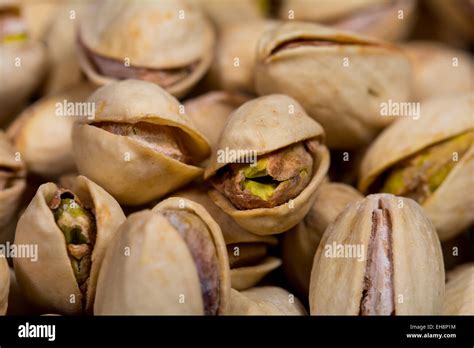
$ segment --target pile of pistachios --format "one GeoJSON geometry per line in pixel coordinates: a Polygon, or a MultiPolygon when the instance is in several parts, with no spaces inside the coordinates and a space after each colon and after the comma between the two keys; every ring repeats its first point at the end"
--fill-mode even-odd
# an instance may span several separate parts
{"type": "Polygon", "coordinates": [[[85,0],[3,0],[0,9],[0,315],[474,315],[474,29],[472,1],[414,0],[85,0]]]}

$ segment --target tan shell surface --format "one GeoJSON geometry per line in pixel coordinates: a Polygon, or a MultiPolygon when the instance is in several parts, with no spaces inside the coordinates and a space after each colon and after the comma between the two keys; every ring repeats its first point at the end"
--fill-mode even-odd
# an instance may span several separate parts
{"type": "Polygon", "coordinates": [[[310,23],[292,21],[265,32],[258,42],[255,78],[257,92],[261,95],[276,93],[286,94],[300,102],[309,115],[322,125],[327,135],[328,146],[332,148],[349,149],[367,144],[380,130],[395,119],[391,117],[380,116],[380,104],[390,99],[394,101],[406,101],[409,97],[411,78],[411,67],[408,59],[401,50],[390,44],[343,31],[310,23]],[[341,42],[340,45],[317,46],[305,45],[272,52],[282,44],[296,40],[325,40],[341,42]],[[349,66],[343,66],[344,58],[348,59],[349,66]]]}
{"type": "Polygon", "coordinates": [[[220,278],[219,305],[219,314],[225,311],[229,301],[229,294],[231,286],[230,279],[230,273],[228,256],[225,241],[220,227],[214,219],[202,205],[191,200],[179,197],[171,197],[166,199],[155,206],[151,211],[158,212],[170,209],[184,210],[189,211],[198,216],[207,226],[211,234],[219,263],[220,278]]]}
{"type": "Polygon", "coordinates": [[[5,315],[7,310],[8,304],[8,299],[10,283],[10,278],[9,267],[6,258],[0,254],[0,316],[5,315]]]}
{"type": "Polygon", "coordinates": [[[272,256],[268,256],[259,263],[255,265],[244,267],[235,268],[230,270],[232,288],[238,290],[244,290],[250,288],[254,286],[259,282],[268,274],[274,270],[281,266],[281,259],[272,256]]]}
{"type": "Polygon", "coordinates": [[[348,206],[327,229],[315,255],[311,277],[309,298],[311,314],[332,314],[359,315],[368,249],[372,225],[372,214],[382,200],[384,206],[390,213],[392,224],[391,232],[393,269],[394,302],[396,315],[425,314],[441,314],[444,291],[444,267],[440,244],[434,227],[418,204],[412,200],[385,194],[369,196],[348,206]],[[326,246],[330,246],[334,244],[363,246],[364,260],[359,261],[357,257],[335,258],[326,255],[326,246]]]}
{"type": "Polygon", "coordinates": [[[198,273],[190,252],[185,242],[176,231],[168,222],[166,218],[152,211],[146,210],[130,215],[117,232],[116,236],[106,253],[98,281],[94,313],[96,315],[164,315],[168,314],[199,315],[204,313],[203,303],[198,273]],[[180,304],[180,299],[184,298],[185,302],[180,304]]]}
{"type": "MultiPolygon", "coordinates": [[[[65,314],[79,314],[83,311],[82,302],[83,296],[79,288],[69,261],[64,235],[55,222],[53,214],[48,205],[58,187],[51,182],[41,185],[32,201],[23,214],[18,222],[15,238],[15,245],[38,245],[38,257],[37,261],[24,258],[14,258],[14,266],[16,277],[28,300],[42,308],[65,314]],[[71,296],[75,297],[75,303],[70,302],[71,296]]],[[[96,243],[92,255],[92,264],[84,311],[91,312],[93,304],[97,279],[105,251],[119,225],[126,219],[122,210],[116,201],[103,189],[85,177],[79,176],[76,180],[74,189],[81,202],[94,209],[97,227],[96,243]]]]}
{"type": "Polygon", "coordinates": [[[228,25],[261,19],[266,15],[263,2],[267,0],[262,1],[248,0],[233,0],[229,1],[215,0],[198,0],[196,1],[205,13],[217,27],[220,31],[226,28],[228,25]]]}
{"type": "Polygon", "coordinates": [[[467,263],[469,264],[464,264],[447,273],[447,278],[446,291],[443,309],[443,315],[474,315],[474,263],[467,263]]]}
{"type": "Polygon", "coordinates": [[[287,291],[282,288],[271,286],[265,286],[263,287],[256,287],[240,292],[234,289],[231,290],[231,305],[229,311],[225,314],[232,315],[307,315],[307,313],[300,301],[287,291]]]}

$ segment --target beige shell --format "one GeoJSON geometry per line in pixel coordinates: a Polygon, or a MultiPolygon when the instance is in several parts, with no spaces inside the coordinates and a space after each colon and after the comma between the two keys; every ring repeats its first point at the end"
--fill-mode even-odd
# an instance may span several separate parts
{"type": "Polygon", "coordinates": [[[227,309],[230,287],[230,280],[226,248],[219,226],[201,205],[183,198],[172,197],[162,202],[151,211],[147,210],[130,215],[119,231],[117,237],[105,257],[103,269],[100,274],[94,311],[96,315],[143,314],[204,314],[204,308],[198,272],[189,249],[185,242],[164,216],[158,211],[169,208],[188,210],[198,215],[209,227],[217,253],[220,272],[220,291],[219,314],[227,309]],[[131,252],[127,255],[123,252],[127,250],[131,252]]]}
{"type": "Polygon", "coordinates": [[[0,255],[0,316],[5,315],[7,310],[8,304],[8,299],[10,283],[10,278],[9,267],[6,258],[2,255],[0,255]]]}
{"type": "Polygon", "coordinates": [[[273,271],[281,266],[282,262],[278,257],[268,256],[259,263],[255,265],[244,267],[235,268],[230,270],[231,277],[232,281],[232,288],[239,290],[244,290],[252,287],[256,285],[267,275],[273,271]]]}
{"type": "Polygon", "coordinates": [[[474,263],[464,264],[447,273],[447,280],[445,297],[443,309],[443,315],[474,315],[474,263]]]}
{"type": "Polygon", "coordinates": [[[281,95],[270,95],[249,101],[232,113],[221,136],[218,147],[214,150],[209,165],[205,171],[204,178],[208,179],[228,163],[219,160],[219,150],[226,151],[235,151],[240,154],[247,152],[262,155],[298,142],[310,139],[316,139],[320,141],[313,155],[314,162],[313,177],[308,185],[293,201],[292,205],[286,204],[271,208],[266,208],[243,210],[237,210],[228,199],[216,190],[211,190],[209,194],[214,203],[235,220],[240,226],[249,231],[260,235],[277,234],[285,231],[297,224],[309,210],[314,200],[314,193],[327,172],[329,164],[329,152],[322,142],[324,138],[324,131],[318,123],[311,120],[297,101],[287,96],[281,95]]]}
{"type": "MultiPolygon", "coordinates": [[[[80,24],[79,34],[84,45],[94,52],[103,56],[121,61],[128,58],[131,66],[143,67],[154,69],[170,69],[183,67],[196,63],[197,65],[191,74],[185,79],[170,86],[168,92],[178,97],[184,95],[199,81],[211,64],[214,41],[214,34],[210,24],[193,2],[180,0],[172,1],[154,1],[102,0],[93,2],[84,15],[80,24]]],[[[99,74],[87,58],[85,53],[79,46],[78,51],[81,67],[91,81],[99,85],[103,85],[116,80],[99,74]]]]}
{"type": "Polygon", "coordinates": [[[468,54],[461,50],[457,50],[445,44],[438,43],[433,41],[412,41],[403,46],[413,65],[414,87],[414,97],[419,100],[439,96],[468,92],[472,90],[472,81],[474,81],[474,59],[468,54]]]}
{"type": "Polygon", "coordinates": [[[284,0],[279,12],[279,17],[282,19],[312,21],[338,28],[355,32],[391,41],[405,38],[410,31],[414,18],[416,4],[416,0],[355,0],[350,1],[342,0],[325,0],[321,1],[293,0],[284,0]],[[399,18],[400,11],[403,11],[403,20],[399,18]]]}
{"type": "Polygon", "coordinates": [[[283,268],[288,280],[292,286],[302,298],[308,297],[311,272],[315,253],[323,235],[328,225],[334,221],[347,205],[364,197],[357,190],[348,185],[338,183],[326,182],[321,184],[315,194],[316,198],[309,212],[302,221],[291,230],[284,234],[282,244],[282,250],[283,268]]]}
{"type": "Polygon", "coordinates": [[[269,0],[243,0],[233,1],[211,0],[197,0],[197,2],[204,12],[212,21],[217,27],[219,31],[223,30],[227,26],[236,23],[241,23],[251,21],[262,19],[266,14],[268,12],[269,0]]]}
{"type": "MultiPolygon", "coordinates": [[[[408,118],[401,119],[383,132],[370,146],[361,164],[359,182],[359,189],[363,192],[374,191],[373,186],[382,175],[390,168],[402,160],[434,144],[473,129],[474,125],[472,119],[474,107],[474,97],[468,93],[462,95],[431,99],[421,103],[420,118],[416,119],[408,118]]],[[[472,189],[472,174],[474,170],[474,149],[473,147],[462,157],[437,190],[422,204],[429,218],[433,221],[442,242],[453,237],[474,221],[474,195],[464,194],[472,189]]]]}
{"type": "Polygon", "coordinates": [[[104,254],[117,229],[125,219],[123,212],[118,203],[103,189],[85,177],[79,176],[76,180],[73,191],[85,205],[93,208],[97,227],[96,241],[92,255],[92,262],[87,293],[84,301],[86,306],[82,305],[83,297],[76,280],[68,257],[64,235],[55,222],[53,214],[48,205],[58,188],[54,183],[48,183],[41,185],[32,201],[23,214],[18,222],[15,238],[15,245],[38,245],[38,258],[36,262],[27,258],[14,258],[14,267],[17,280],[29,301],[45,310],[66,314],[79,314],[83,312],[91,312],[94,301],[96,285],[104,254]],[[72,296],[76,302],[70,301],[72,296]]]}
{"type": "Polygon", "coordinates": [[[41,313],[35,306],[28,302],[19,285],[16,279],[15,273],[13,268],[9,268],[10,278],[9,277],[10,284],[8,296],[8,304],[7,315],[37,315],[41,313]]]}
{"type": "Polygon", "coordinates": [[[256,287],[240,292],[234,289],[231,290],[230,304],[229,309],[226,314],[229,315],[307,315],[307,313],[300,301],[287,291],[281,288],[272,286],[266,286],[264,287],[256,287]]]}
{"type": "Polygon", "coordinates": [[[14,181],[12,185],[6,189],[0,190],[0,241],[5,241],[6,237],[7,224],[11,221],[19,206],[21,197],[26,187],[26,181],[24,178],[25,172],[24,167],[24,163],[21,159],[21,157],[13,147],[4,133],[0,130],[0,167],[8,168],[18,173],[18,179],[14,181]]]}
{"type": "Polygon", "coordinates": [[[367,256],[369,243],[371,237],[373,212],[381,205],[389,211],[391,223],[390,239],[393,274],[393,301],[395,315],[426,314],[441,314],[444,294],[444,267],[440,244],[433,225],[425,215],[420,206],[413,200],[387,194],[369,195],[362,200],[350,204],[326,230],[315,256],[311,276],[309,301],[311,314],[321,314],[358,315],[360,311],[364,280],[368,260],[367,256]],[[335,245],[359,246],[363,253],[363,258],[355,257],[329,257],[328,249],[335,245]]]}
{"type": "MultiPolygon", "coordinates": [[[[150,149],[127,137],[116,135],[89,124],[76,123],[73,128],[73,153],[79,172],[91,178],[114,196],[120,203],[128,205],[139,205],[160,197],[188,183],[202,174],[201,168],[183,163],[150,149]]],[[[206,158],[210,151],[209,144],[203,135],[195,129],[193,123],[184,113],[179,113],[180,105],[177,100],[157,85],[148,82],[135,80],[126,80],[107,85],[97,90],[87,101],[96,105],[95,118],[83,120],[89,123],[106,121],[131,123],[145,122],[176,127],[182,130],[185,134],[184,140],[194,159],[198,163],[206,158]]]]}
{"type": "Polygon", "coordinates": [[[39,100],[23,111],[10,126],[7,133],[22,156],[29,171],[47,177],[54,177],[66,173],[74,171],[75,167],[72,151],[71,135],[74,118],[64,110],[63,105],[67,108],[70,103],[84,103],[87,98],[94,90],[93,86],[85,83],[74,86],[66,91],[39,100]]]}
{"type": "Polygon", "coordinates": [[[368,143],[379,131],[393,121],[393,117],[382,117],[380,113],[380,104],[390,99],[394,101],[407,101],[410,92],[411,70],[409,60],[400,49],[385,43],[346,32],[310,23],[298,22],[288,22],[262,34],[258,44],[257,63],[255,74],[256,88],[259,94],[283,93],[295,98],[304,107],[308,114],[322,125],[327,135],[327,143],[330,148],[345,149],[353,149],[368,143]],[[336,42],[341,44],[317,46],[305,45],[282,50],[277,50],[282,44],[301,40],[319,40],[336,42]],[[346,58],[349,65],[343,64],[346,58]]]}

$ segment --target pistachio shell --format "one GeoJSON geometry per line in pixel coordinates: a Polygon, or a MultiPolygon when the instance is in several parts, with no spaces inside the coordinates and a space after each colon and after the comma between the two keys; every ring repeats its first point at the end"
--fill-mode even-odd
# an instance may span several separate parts
{"type": "Polygon", "coordinates": [[[58,105],[62,107],[65,100],[68,103],[83,103],[93,91],[93,86],[86,84],[78,84],[70,89],[61,93],[41,99],[33,104],[22,112],[10,126],[7,134],[13,140],[13,144],[21,154],[23,159],[26,163],[28,170],[37,174],[48,177],[54,177],[65,173],[74,171],[75,166],[72,154],[71,134],[74,118],[67,115],[60,115],[57,113],[58,109],[58,105]]]}
{"type": "MultiPolygon", "coordinates": [[[[116,135],[89,124],[77,124],[73,128],[73,150],[75,161],[80,173],[86,175],[101,185],[121,203],[129,205],[139,205],[160,197],[188,183],[203,173],[202,169],[179,161],[144,146],[126,136],[116,135]],[[126,160],[127,155],[130,160],[126,160]]],[[[195,129],[190,119],[184,114],[180,113],[178,101],[158,86],[149,82],[134,80],[126,80],[107,85],[96,91],[87,101],[96,104],[96,114],[94,120],[87,120],[88,123],[105,121],[130,123],[145,122],[176,127],[183,131],[183,140],[197,163],[208,157],[210,150],[207,140],[195,129]]]]}
{"type": "Polygon", "coordinates": [[[226,314],[231,315],[307,315],[307,313],[300,301],[291,294],[282,288],[270,286],[252,288],[241,292],[231,289],[231,302],[229,310],[226,314]]]}
{"type": "Polygon", "coordinates": [[[469,263],[460,266],[447,273],[447,278],[446,291],[443,309],[443,315],[474,315],[474,263],[469,263]]]}
{"type": "Polygon", "coordinates": [[[78,176],[74,186],[74,192],[82,202],[93,209],[95,218],[97,232],[95,244],[92,254],[92,263],[87,290],[85,298],[81,292],[73,272],[67,251],[64,235],[57,225],[52,212],[48,205],[58,188],[54,183],[47,183],[40,186],[37,193],[21,217],[18,223],[15,238],[15,245],[38,245],[39,256],[37,262],[24,258],[14,258],[14,267],[17,280],[29,301],[43,309],[65,314],[78,314],[83,311],[91,312],[94,301],[97,280],[106,249],[110,243],[118,227],[125,219],[122,210],[116,201],[103,189],[85,177],[78,176]],[[72,296],[75,301],[71,303],[72,296]]]}
{"type": "Polygon", "coordinates": [[[278,258],[269,256],[259,263],[260,264],[250,266],[231,269],[230,272],[232,283],[232,288],[239,290],[244,290],[252,287],[259,283],[265,276],[274,270],[281,266],[282,261],[278,258]]]}
{"type": "Polygon", "coordinates": [[[325,230],[330,223],[332,223],[348,204],[363,198],[359,192],[350,186],[344,184],[327,182],[321,184],[315,193],[316,198],[309,212],[302,221],[291,230],[284,234],[282,245],[283,268],[288,280],[302,298],[308,297],[311,272],[314,256],[325,230]]]}
{"type": "Polygon", "coordinates": [[[27,299],[23,293],[16,279],[15,273],[13,268],[9,268],[10,279],[9,277],[10,283],[8,297],[8,304],[7,315],[35,315],[39,314],[39,313],[36,307],[27,301],[27,299]]]}
{"type": "Polygon", "coordinates": [[[8,299],[10,283],[10,276],[8,264],[6,258],[2,255],[0,255],[0,315],[5,315],[7,310],[8,304],[8,299]]]}
{"type": "MultiPolygon", "coordinates": [[[[293,99],[283,95],[272,95],[258,98],[246,103],[232,113],[221,136],[218,147],[213,152],[209,166],[205,169],[204,177],[208,179],[215,174],[221,168],[229,163],[219,160],[219,150],[226,151],[235,151],[240,157],[247,153],[255,153],[259,156],[304,140],[315,139],[321,142],[324,138],[324,132],[320,125],[309,118],[299,104],[293,99]]],[[[273,208],[265,208],[242,210],[238,210],[226,197],[216,190],[211,190],[209,194],[214,203],[235,220],[240,226],[249,231],[260,235],[277,234],[285,231],[297,224],[309,210],[314,198],[313,194],[327,172],[329,164],[329,152],[323,144],[318,143],[312,154],[314,162],[311,181],[298,196],[294,198],[292,206],[287,203],[273,208]]],[[[237,161],[242,158],[238,157],[237,161]]]]}
{"type": "Polygon", "coordinates": [[[366,294],[364,287],[367,283],[371,265],[380,270],[391,268],[390,287],[393,291],[391,298],[393,309],[392,314],[398,315],[417,314],[441,314],[444,291],[444,268],[440,244],[433,225],[425,215],[420,206],[413,200],[386,194],[369,195],[362,200],[350,204],[326,230],[315,255],[311,277],[309,298],[311,314],[336,314],[357,315],[361,313],[361,304],[366,294]],[[383,240],[376,231],[377,227],[374,221],[375,211],[385,209],[389,218],[387,231],[389,242],[383,246],[388,249],[389,261],[384,260],[378,253],[377,258],[371,258],[372,239],[377,244],[383,240]],[[358,246],[362,252],[363,259],[349,255],[341,255],[341,257],[330,257],[327,250],[335,245],[340,246],[358,246]]]}
{"type": "MultiPolygon", "coordinates": [[[[120,0],[106,0],[93,2],[83,17],[80,26],[80,36],[83,44],[97,54],[120,61],[128,58],[131,66],[141,67],[158,70],[185,67],[197,63],[195,69],[184,79],[168,87],[168,92],[176,96],[181,96],[187,93],[199,80],[210,66],[214,41],[214,34],[210,24],[192,2],[180,0],[176,1],[151,1],[147,2],[120,0]]],[[[81,66],[88,78],[98,85],[103,85],[116,80],[114,78],[105,76],[99,74],[86,56],[85,52],[79,46],[79,57],[81,66]]]]}
{"type": "MultiPolygon", "coordinates": [[[[359,182],[359,189],[363,192],[374,191],[378,181],[385,172],[404,159],[434,144],[473,129],[472,116],[474,105],[473,95],[468,94],[425,100],[421,105],[420,118],[416,120],[408,118],[400,120],[384,131],[370,146],[361,164],[359,182]]],[[[429,218],[433,221],[441,240],[446,240],[456,235],[474,221],[474,200],[472,196],[464,194],[472,188],[472,174],[474,163],[472,147],[457,163],[436,191],[430,195],[423,205],[429,218]]]]}
{"type": "Polygon", "coordinates": [[[197,0],[198,3],[205,13],[220,30],[226,29],[226,26],[231,25],[235,23],[239,23],[261,19],[267,14],[270,0],[246,0],[232,1],[210,0],[197,0]]]}
{"type": "Polygon", "coordinates": [[[257,92],[261,95],[273,93],[283,93],[295,98],[304,107],[308,114],[322,125],[327,135],[327,143],[330,148],[347,149],[355,148],[368,143],[381,129],[389,124],[394,118],[380,116],[380,104],[389,99],[393,101],[405,101],[409,98],[411,72],[410,63],[401,50],[389,44],[354,34],[310,23],[292,21],[283,24],[264,33],[259,40],[257,51],[257,64],[255,74],[257,92]],[[316,46],[304,42],[313,40],[330,43],[316,46]],[[280,50],[285,44],[295,42],[298,46],[280,50]],[[346,58],[348,65],[343,64],[346,58]]]}

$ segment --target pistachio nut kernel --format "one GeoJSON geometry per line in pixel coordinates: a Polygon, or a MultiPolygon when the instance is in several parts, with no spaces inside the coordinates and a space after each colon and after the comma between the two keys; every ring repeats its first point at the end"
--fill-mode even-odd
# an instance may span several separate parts
{"type": "Polygon", "coordinates": [[[49,206],[53,213],[55,221],[58,226],[64,235],[68,254],[75,277],[82,293],[86,293],[91,269],[92,257],[92,252],[95,244],[96,234],[96,227],[94,215],[90,209],[86,208],[72,192],[64,189],[59,189],[50,201],[49,206]]]}
{"type": "Polygon", "coordinates": [[[147,122],[128,123],[110,122],[101,122],[92,124],[104,130],[117,135],[126,136],[142,145],[171,158],[187,164],[193,163],[192,158],[189,154],[185,145],[181,138],[182,134],[182,131],[175,127],[162,125],[158,125],[147,122]]]}
{"type": "Polygon", "coordinates": [[[258,157],[256,164],[230,164],[222,176],[217,176],[212,182],[213,186],[223,194],[239,209],[272,208],[283,204],[298,195],[307,186],[311,179],[313,167],[313,159],[306,146],[306,142],[301,142],[275,151],[271,153],[258,157]]]}
{"type": "Polygon", "coordinates": [[[28,37],[26,30],[26,26],[23,20],[20,15],[20,11],[18,7],[7,7],[0,10],[0,44],[6,44],[22,42],[26,41],[28,37]]]}
{"type": "Polygon", "coordinates": [[[458,162],[474,144],[474,132],[470,131],[450,138],[430,146],[406,159],[402,161],[389,171],[383,185],[381,191],[384,192],[411,198],[422,204],[440,186],[458,162]],[[452,157],[456,154],[457,160],[452,157]]]}
{"type": "Polygon", "coordinates": [[[201,286],[205,315],[217,315],[219,308],[220,289],[219,266],[217,252],[213,244],[208,242],[212,239],[212,235],[204,221],[197,215],[185,210],[166,209],[161,212],[168,221],[178,232],[187,244],[196,266],[201,286]]]}

